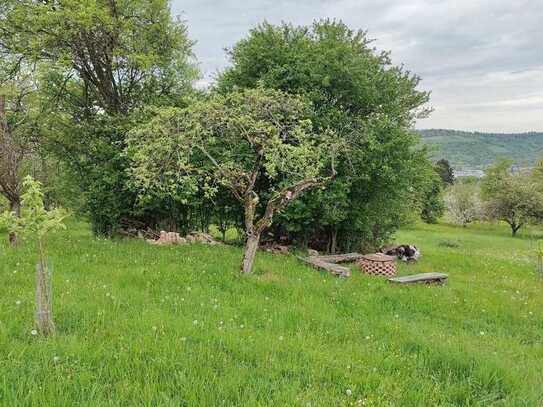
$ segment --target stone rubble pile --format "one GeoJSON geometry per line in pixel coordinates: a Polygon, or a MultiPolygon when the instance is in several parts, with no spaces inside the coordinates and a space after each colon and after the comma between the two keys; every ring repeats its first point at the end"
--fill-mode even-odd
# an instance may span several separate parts
{"type": "Polygon", "coordinates": [[[190,232],[187,236],[183,237],[177,232],[171,232],[161,231],[160,236],[157,240],[153,240],[149,239],[147,242],[154,245],[180,245],[190,243],[195,243],[195,242],[213,245],[222,244],[217,241],[210,235],[206,233],[202,232],[190,232]]]}

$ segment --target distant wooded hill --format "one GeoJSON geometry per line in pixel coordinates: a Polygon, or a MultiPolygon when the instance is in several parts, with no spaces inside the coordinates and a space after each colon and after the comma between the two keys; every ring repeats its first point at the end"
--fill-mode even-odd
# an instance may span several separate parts
{"type": "Polygon", "coordinates": [[[455,130],[433,129],[431,130],[417,130],[422,137],[423,143],[435,146],[432,156],[437,160],[443,158],[449,160],[453,168],[470,169],[482,169],[493,163],[496,159],[503,157],[513,160],[515,164],[521,167],[530,167],[537,161],[543,158],[543,132],[533,132],[513,134],[501,134],[457,131],[455,130]]]}

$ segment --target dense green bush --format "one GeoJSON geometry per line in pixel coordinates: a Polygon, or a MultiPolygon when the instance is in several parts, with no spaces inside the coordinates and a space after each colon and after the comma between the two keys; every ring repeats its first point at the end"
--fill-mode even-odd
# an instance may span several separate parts
{"type": "Polygon", "coordinates": [[[317,22],[312,27],[275,26],[265,23],[254,29],[228,52],[233,64],[219,78],[217,87],[220,92],[228,92],[237,87],[255,87],[259,84],[304,96],[315,105],[314,125],[320,129],[333,129],[345,147],[342,151],[342,160],[337,167],[338,175],[334,183],[325,190],[310,193],[283,214],[280,225],[275,225],[275,233],[288,233],[288,239],[331,251],[336,249],[347,250],[380,245],[402,224],[419,216],[423,206],[424,197],[434,187],[429,176],[431,168],[426,151],[418,149],[418,140],[411,130],[414,119],[425,115],[424,105],[428,100],[428,94],[417,90],[419,79],[401,68],[392,65],[388,53],[375,51],[364,32],[350,30],[344,23],[326,20],[317,22]]]}

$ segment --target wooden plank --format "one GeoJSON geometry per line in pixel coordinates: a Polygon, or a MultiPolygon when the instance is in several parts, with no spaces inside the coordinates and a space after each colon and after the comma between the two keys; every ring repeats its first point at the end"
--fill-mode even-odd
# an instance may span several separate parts
{"type": "Polygon", "coordinates": [[[364,257],[364,255],[363,254],[355,253],[348,253],[346,254],[329,255],[313,256],[309,257],[311,258],[315,258],[323,261],[329,263],[333,263],[354,262],[364,257]]]}
{"type": "Polygon", "coordinates": [[[421,283],[425,283],[429,284],[432,283],[443,284],[447,282],[448,274],[431,272],[432,273],[424,273],[406,276],[390,278],[387,280],[394,283],[406,284],[421,283]]]}
{"type": "Polygon", "coordinates": [[[301,257],[297,257],[302,261],[314,267],[315,268],[329,272],[340,277],[351,277],[351,270],[346,267],[324,261],[319,258],[321,256],[316,257],[306,257],[308,258],[301,257]]]}

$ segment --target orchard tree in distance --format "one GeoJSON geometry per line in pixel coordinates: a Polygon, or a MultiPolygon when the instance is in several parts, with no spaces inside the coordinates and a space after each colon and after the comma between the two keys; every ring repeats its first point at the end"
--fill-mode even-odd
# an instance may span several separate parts
{"type": "Polygon", "coordinates": [[[483,215],[483,210],[480,195],[479,186],[475,184],[458,182],[450,187],[445,197],[445,204],[447,208],[448,216],[453,223],[461,225],[464,227],[473,222],[482,219],[483,215]]]}
{"type": "Polygon", "coordinates": [[[511,168],[512,162],[507,160],[500,160],[487,170],[481,182],[482,197],[487,215],[490,219],[505,221],[510,227],[513,238],[522,227],[528,223],[542,218],[543,212],[543,196],[540,185],[538,185],[536,177],[537,167],[533,175],[520,173],[512,173],[511,168]]]}
{"type": "Polygon", "coordinates": [[[208,180],[199,188],[204,188],[211,196],[219,185],[227,188],[243,207],[246,244],[241,268],[242,274],[251,272],[262,232],[271,225],[275,215],[306,191],[323,186],[334,175],[333,164],[327,172],[325,166],[334,160],[328,158],[333,150],[327,143],[327,135],[314,133],[311,121],[306,119],[310,113],[309,105],[301,98],[289,95],[277,90],[258,88],[212,96],[209,100],[198,102],[185,110],[171,109],[163,110],[149,123],[132,134],[127,151],[132,160],[132,173],[136,187],[143,191],[176,189],[179,185],[188,190],[193,189],[199,182],[197,178],[208,180]]]}

